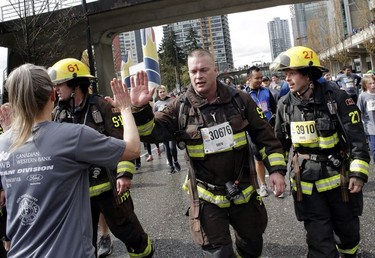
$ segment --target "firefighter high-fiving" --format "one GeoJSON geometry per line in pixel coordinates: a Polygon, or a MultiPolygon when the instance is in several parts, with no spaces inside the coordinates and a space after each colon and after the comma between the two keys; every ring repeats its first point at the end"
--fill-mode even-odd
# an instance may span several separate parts
{"type": "Polygon", "coordinates": [[[134,115],[142,142],[160,142],[176,138],[179,148],[185,148],[189,173],[184,188],[189,191],[191,203],[189,213],[191,229],[194,241],[201,246],[204,251],[216,257],[235,257],[229,228],[231,224],[236,233],[236,253],[243,257],[259,257],[262,251],[263,243],[262,235],[267,225],[267,214],[264,204],[256,191],[256,172],[253,167],[251,150],[248,146],[250,138],[255,143],[264,163],[270,174],[270,186],[274,188],[277,196],[284,192],[286,166],[280,142],[276,139],[269,123],[265,120],[262,112],[247,94],[231,88],[216,80],[217,72],[214,59],[207,50],[196,50],[188,55],[188,66],[191,83],[186,93],[180,96],[170,103],[163,111],[153,114],[149,102],[152,98],[153,90],[148,89],[146,72],[139,72],[133,80],[134,84],[130,94],[132,102],[134,115]]]}

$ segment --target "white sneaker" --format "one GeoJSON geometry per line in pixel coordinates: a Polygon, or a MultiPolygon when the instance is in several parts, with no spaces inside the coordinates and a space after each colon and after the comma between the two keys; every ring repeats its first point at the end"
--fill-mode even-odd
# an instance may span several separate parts
{"type": "MultiPolygon", "coordinates": [[[[276,197],[280,198],[284,198],[285,196],[285,192],[283,193],[276,197]]],[[[275,196],[276,195],[276,191],[274,191],[275,196]]]]}
{"type": "Polygon", "coordinates": [[[262,186],[261,184],[259,191],[259,195],[262,197],[267,197],[269,195],[267,187],[267,185],[263,184],[262,186]]]}

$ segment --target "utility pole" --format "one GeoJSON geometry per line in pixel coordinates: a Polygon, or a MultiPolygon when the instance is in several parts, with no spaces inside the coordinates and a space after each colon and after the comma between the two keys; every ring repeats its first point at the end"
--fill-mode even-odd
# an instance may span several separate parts
{"type": "Polygon", "coordinates": [[[180,70],[179,67],[179,62],[178,57],[177,46],[175,43],[174,47],[175,53],[175,70],[176,84],[176,88],[178,92],[178,94],[181,90],[181,85],[179,71],[180,70]]]}
{"type": "MultiPolygon", "coordinates": [[[[83,10],[85,17],[86,38],[87,42],[87,49],[89,62],[90,74],[94,76],[96,76],[96,72],[94,60],[93,56],[91,38],[91,34],[89,20],[87,14],[87,7],[86,0],[82,0],[82,4],[83,10]]],[[[98,93],[96,81],[92,81],[92,83],[91,84],[93,93],[98,93]]]]}

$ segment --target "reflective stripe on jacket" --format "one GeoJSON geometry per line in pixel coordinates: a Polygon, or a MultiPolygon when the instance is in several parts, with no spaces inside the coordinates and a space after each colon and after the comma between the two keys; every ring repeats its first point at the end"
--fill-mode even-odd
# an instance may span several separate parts
{"type": "MultiPolygon", "coordinates": [[[[210,191],[198,185],[197,187],[198,195],[199,199],[201,199],[213,204],[214,204],[221,208],[226,208],[230,207],[231,203],[232,202],[228,200],[225,195],[216,195],[214,194],[210,191]]],[[[255,191],[254,187],[251,185],[246,188],[242,190],[240,195],[232,201],[235,205],[243,204],[248,202],[250,200],[251,196],[255,191]]],[[[187,177],[182,187],[185,191],[189,192],[189,189],[188,184],[190,183],[188,178],[187,180],[187,177]]]]}
{"type": "MultiPolygon", "coordinates": [[[[313,187],[315,183],[315,185],[318,192],[323,192],[334,189],[340,186],[340,174],[338,174],[333,176],[315,181],[314,183],[302,181],[301,180],[302,193],[307,195],[311,195],[312,193],[313,187]]],[[[297,191],[296,179],[292,178],[291,179],[291,183],[293,190],[297,191]]]]}

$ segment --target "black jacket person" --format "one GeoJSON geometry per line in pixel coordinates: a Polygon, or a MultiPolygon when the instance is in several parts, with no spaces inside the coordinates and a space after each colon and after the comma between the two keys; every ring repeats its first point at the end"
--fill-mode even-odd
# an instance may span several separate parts
{"type": "Polygon", "coordinates": [[[308,256],[312,258],[329,257],[356,257],[360,239],[359,230],[359,217],[362,212],[363,199],[362,194],[362,186],[368,180],[369,156],[359,110],[352,98],[348,96],[346,92],[338,90],[327,83],[319,84],[318,80],[325,68],[321,66],[316,53],[309,48],[298,46],[290,49],[279,55],[271,65],[271,69],[284,71],[290,90],[288,94],[279,100],[275,128],[276,136],[281,140],[285,152],[289,151],[292,146],[292,168],[293,176],[292,181],[295,212],[298,220],[303,221],[307,232],[308,256]]]}
{"type": "Polygon", "coordinates": [[[152,98],[153,90],[149,91],[147,77],[144,72],[139,72],[133,82],[134,86],[131,91],[132,106],[134,104],[134,115],[142,141],[159,142],[176,138],[180,147],[185,147],[189,170],[189,179],[185,184],[185,189],[189,188],[191,206],[189,211],[191,230],[194,241],[202,247],[204,251],[216,257],[235,257],[229,229],[229,224],[235,229],[237,254],[244,257],[259,257],[262,251],[263,243],[262,235],[267,225],[267,216],[264,204],[256,191],[252,178],[256,170],[249,169],[249,159],[253,156],[249,153],[247,132],[251,137],[257,146],[270,175],[270,186],[275,188],[278,196],[285,191],[285,163],[280,142],[274,136],[271,126],[267,123],[261,110],[246,93],[242,93],[223,84],[216,80],[217,71],[211,54],[204,50],[195,50],[188,56],[188,64],[191,83],[186,93],[179,97],[168,105],[165,109],[154,116],[148,102],[152,98]]]}

